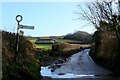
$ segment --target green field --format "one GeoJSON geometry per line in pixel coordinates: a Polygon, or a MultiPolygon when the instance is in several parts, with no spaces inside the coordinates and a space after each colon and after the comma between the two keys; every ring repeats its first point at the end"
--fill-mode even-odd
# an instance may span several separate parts
{"type": "Polygon", "coordinates": [[[31,39],[30,41],[34,43],[35,41],[36,43],[36,39],[31,39]]]}
{"type": "Polygon", "coordinates": [[[62,39],[55,39],[56,42],[80,42],[76,40],[62,39]]]}
{"type": "MultiPolygon", "coordinates": [[[[81,42],[77,40],[75,40],[63,39],[55,39],[56,42],[81,42]]],[[[29,41],[33,42],[36,42],[36,39],[32,39],[29,41]]]]}
{"type": "Polygon", "coordinates": [[[54,44],[36,44],[36,48],[40,48],[48,50],[46,49],[52,49],[52,45],[54,44]]]}

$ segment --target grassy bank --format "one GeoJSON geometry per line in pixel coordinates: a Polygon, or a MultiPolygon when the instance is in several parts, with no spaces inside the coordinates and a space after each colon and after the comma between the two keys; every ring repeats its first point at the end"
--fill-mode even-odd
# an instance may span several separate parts
{"type": "Polygon", "coordinates": [[[81,45],[77,44],[71,44],[63,42],[59,42],[59,43],[54,44],[52,48],[53,53],[51,54],[53,55],[60,56],[67,57],[75,53],[80,51],[80,49],[81,45]]]}
{"type": "Polygon", "coordinates": [[[15,59],[14,55],[15,57],[14,51],[15,53],[14,49],[15,51],[15,35],[14,33],[4,32],[3,30],[2,34],[3,38],[2,36],[2,80],[39,80],[41,76],[40,75],[39,70],[40,72],[40,64],[39,59],[37,55],[37,50],[35,49],[35,45],[33,44],[25,38],[21,36],[20,38],[19,47],[19,53],[17,55],[16,61],[15,63],[15,59]]]}
{"type": "Polygon", "coordinates": [[[120,62],[119,64],[120,60],[120,56],[119,52],[120,53],[119,49],[120,45],[118,45],[118,41],[114,32],[105,30],[103,30],[99,32],[96,32],[95,39],[95,43],[92,47],[90,53],[90,55],[96,63],[103,66],[108,69],[112,71],[114,76],[120,76],[120,62]]]}

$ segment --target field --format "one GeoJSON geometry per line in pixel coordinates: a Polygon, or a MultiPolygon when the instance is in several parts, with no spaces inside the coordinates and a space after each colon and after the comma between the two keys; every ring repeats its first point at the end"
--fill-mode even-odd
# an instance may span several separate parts
{"type": "Polygon", "coordinates": [[[57,43],[58,42],[80,42],[76,40],[72,40],[64,39],[55,39],[57,43]]]}
{"type": "Polygon", "coordinates": [[[52,49],[52,44],[36,44],[36,48],[41,48],[46,50],[47,49],[52,49]]]}
{"type": "MultiPolygon", "coordinates": [[[[36,46],[36,48],[48,49],[52,49],[52,44],[35,44],[36,46]]],[[[76,40],[61,39],[55,39],[56,42],[80,42],[76,40]]],[[[35,38],[29,39],[31,42],[35,43],[37,39],[35,38]]]]}
{"type": "Polygon", "coordinates": [[[36,39],[30,39],[30,41],[34,43],[35,41],[36,43],[36,39]]]}

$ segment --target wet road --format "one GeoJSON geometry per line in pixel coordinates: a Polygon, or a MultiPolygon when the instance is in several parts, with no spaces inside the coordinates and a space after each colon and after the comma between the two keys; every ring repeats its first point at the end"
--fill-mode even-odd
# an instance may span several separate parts
{"type": "MultiPolygon", "coordinates": [[[[111,73],[110,71],[100,66],[99,67],[96,63],[95,65],[94,61],[90,58],[89,53],[89,49],[87,49],[85,50],[72,55],[66,62],[62,63],[62,66],[61,67],[56,69],[52,72],[51,71],[51,70],[48,65],[48,67],[42,67],[41,69],[41,73],[43,76],[47,76],[53,78],[49,80],[119,80],[120,80],[120,78],[117,78],[109,76],[111,73]]],[[[41,79],[43,80],[47,80],[49,79],[41,79]]]]}
{"type": "Polygon", "coordinates": [[[78,76],[78,74],[83,75],[103,75],[103,76],[111,74],[111,72],[101,67],[94,63],[94,61],[90,58],[88,52],[89,54],[89,49],[87,49],[83,51],[75,54],[71,56],[69,60],[62,65],[61,68],[55,70],[54,73],[54,74],[67,73],[77,74],[78,76]]]}

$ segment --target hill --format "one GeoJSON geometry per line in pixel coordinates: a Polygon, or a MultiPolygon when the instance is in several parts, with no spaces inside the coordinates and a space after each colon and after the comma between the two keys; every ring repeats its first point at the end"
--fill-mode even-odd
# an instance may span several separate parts
{"type": "Polygon", "coordinates": [[[78,31],[71,34],[72,33],[70,33],[63,37],[65,38],[62,39],[68,39],[75,40],[79,40],[81,44],[82,43],[91,43],[92,41],[92,35],[86,32],[82,31],[78,31]]]}

